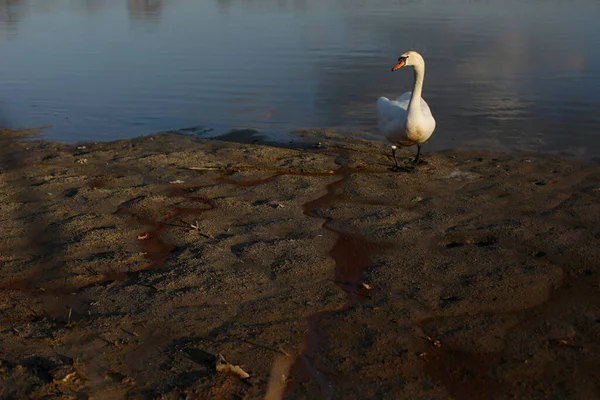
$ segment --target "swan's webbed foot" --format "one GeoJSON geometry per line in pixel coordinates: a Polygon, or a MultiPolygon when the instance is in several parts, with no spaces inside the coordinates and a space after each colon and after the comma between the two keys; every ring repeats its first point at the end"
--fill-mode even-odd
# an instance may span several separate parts
{"type": "Polygon", "coordinates": [[[421,165],[428,165],[428,164],[425,160],[421,159],[421,145],[417,145],[418,149],[417,154],[415,158],[412,162],[412,163],[414,166],[421,165]]]}

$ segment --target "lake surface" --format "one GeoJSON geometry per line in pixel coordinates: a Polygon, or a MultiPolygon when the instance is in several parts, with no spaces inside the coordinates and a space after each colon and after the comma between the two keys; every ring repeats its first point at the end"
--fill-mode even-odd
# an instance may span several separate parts
{"type": "Polygon", "coordinates": [[[594,0],[113,0],[0,0],[0,125],[21,128],[52,125],[43,131],[45,138],[69,142],[85,140],[109,140],[189,127],[211,128],[214,135],[236,128],[254,128],[283,139],[291,129],[307,127],[333,127],[376,131],[375,100],[380,96],[396,97],[412,88],[412,71],[389,72],[400,54],[412,48],[424,55],[427,65],[423,95],[437,119],[437,129],[427,148],[433,149],[470,146],[499,149],[565,150],[588,156],[600,155],[600,1],[594,0]]]}

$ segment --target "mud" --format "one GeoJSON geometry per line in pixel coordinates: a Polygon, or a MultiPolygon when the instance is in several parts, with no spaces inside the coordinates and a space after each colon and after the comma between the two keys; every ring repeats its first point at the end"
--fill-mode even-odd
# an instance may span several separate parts
{"type": "Polygon", "coordinates": [[[0,264],[0,398],[264,398],[269,387],[283,386],[283,398],[600,398],[597,372],[600,366],[600,228],[600,163],[555,155],[456,150],[424,155],[429,164],[393,173],[386,144],[354,134],[309,130],[298,132],[298,141],[290,147],[230,136],[219,140],[202,140],[172,133],[106,143],[61,144],[19,139],[22,133],[4,130],[0,186],[0,264]],[[215,373],[214,359],[219,353],[252,375],[246,380],[215,373]]]}

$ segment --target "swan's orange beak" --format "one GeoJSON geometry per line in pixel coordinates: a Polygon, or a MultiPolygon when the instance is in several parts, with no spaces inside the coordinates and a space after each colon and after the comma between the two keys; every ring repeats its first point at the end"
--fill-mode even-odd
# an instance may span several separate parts
{"type": "Polygon", "coordinates": [[[392,72],[403,67],[406,63],[406,59],[405,58],[401,58],[397,61],[399,62],[392,68],[392,72]]]}

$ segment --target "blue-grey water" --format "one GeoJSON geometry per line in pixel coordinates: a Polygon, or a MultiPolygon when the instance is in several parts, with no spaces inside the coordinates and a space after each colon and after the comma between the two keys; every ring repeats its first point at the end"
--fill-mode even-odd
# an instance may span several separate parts
{"type": "Polygon", "coordinates": [[[422,53],[427,64],[423,96],[430,105],[438,124],[429,149],[470,146],[498,149],[566,150],[584,155],[600,155],[600,0],[129,0],[0,0],[0,125],[21,129],[49,125],[42,133],[45,138],[69,142],[85,140],[108,140],[188,127],[211,127],[213,135],[235,128],[253,128],[280,137],[291,130],[306,127],[336,127],[376,131],[375,100],[381,95],[396,96],[411,89],[413,74],[409,71],[389,72],[400,53],[412,48],[422,53]]]}

